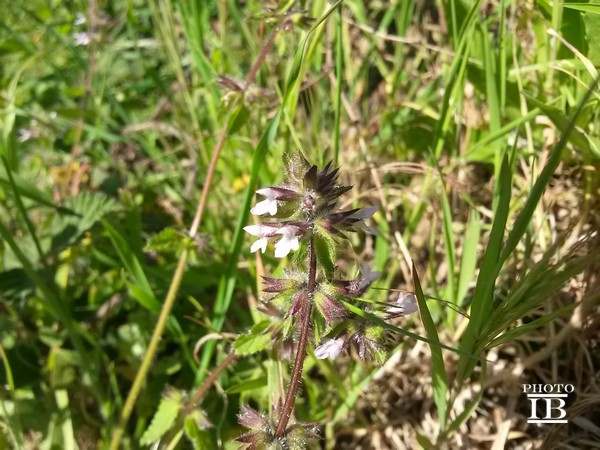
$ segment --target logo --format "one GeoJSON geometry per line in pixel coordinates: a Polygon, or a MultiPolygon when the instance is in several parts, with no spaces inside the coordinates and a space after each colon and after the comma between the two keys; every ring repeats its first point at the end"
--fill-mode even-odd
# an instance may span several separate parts
{"type": "Polygon", "coordinates": [[[576,390],[572,384],[523,384],[523,391],[527,396],[531,406],[531,414],[526,423],[548,424],[557,423],[568,423],[565,407],[566,403],[565,399],[576,390]]]}

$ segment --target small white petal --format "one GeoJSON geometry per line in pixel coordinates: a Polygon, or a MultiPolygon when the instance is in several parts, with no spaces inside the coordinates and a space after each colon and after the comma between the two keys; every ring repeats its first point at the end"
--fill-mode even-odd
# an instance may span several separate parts
{"type": "Polygon", "coordinates": [[[364,219],[372,217],[378,210],[378,206],[369,206],[371,207],[364,208],[350,215],[349,217],[355,219],[364,219]]]}
{"type": "Polygon", "coordinates": [[[277,213],[277,201],[272,199],[268,198],[256,204],[251,210],[251,214],[256,215],[263,215],[268,213],[272,216],[277,213]]]}
{"type": "Polygon", "coordinates": [[[73,37],[75,44],[75,46],[87,46],[90,42],[90,37],[88,33],[84,32],[73,33],[73,37]]]}
{"type": "Polygon", "coordinates": [[[344,338],[337,338],[331,339],[325,338],[322,344],[315,348],[314,354],[317,359],[323,359],[330,358],[335,359],[341,352],[343,348],[344,344],[344,338]]]}
{"type": "Polygon", "coordinates": [[[243,229],[248,233],[253,236],[259,236],[261,237],[265,235],[267,231],[267,227],[266,227],[259,225],[248,225],[250,226],[245,226],[243,229]]]}
{"type": "Polygon", "coordinates": [[[361,267],[360,272],[362,276],[361,280],[360,280],[358,288],[361,290],[365,290],[376,280],[381,276],[381,272],[375,272],[371,271],[371,267],[367,264],[362,264],[361,267]]]}
{"type": "MultiPolygon", "coordinates": [[[[284,236],[276,243],[275,248],[275,257],[282,258],[288,255],[293,248],[295,243],[291,240],[284,236]]],[[[297,250],[297,245],[298,243],[296,238],[296,246],[295,250],[297,250]]]]}
{"type": "Polygon", "coordinates": [[[367,225],[364,222],[360,221],[358,222],[357,222],[353,225],[357,230],[361,230],[368,234],[375,235],[373,236],[378,236],[378,231],[374,228],[367,225]]]}
{"type": "Polygon", "coordinates": [[[81,13],[77,13],[75,17],[74,24],[74,25],[78,26],[82,25],[86,23],[86,17],[81,13]]]}
{"type": "Polygon", "coordinates": [[[395,315],[407,315],[416,312],[418,308],[416,296],[412,293],[408,292],[401,292],[398,297],[395,307],[391,307],[387,309],[387,313],[395,315]]]}
{"type": "Polygon", "coordinates": [[[299,241],[296,235],[297,231],[298,231],[296,227],[292,226],[284,226],[274,233],[282,235],[282,238],[276,243],[275,248],[275,257],[282,258],[288,255],[290,251],[299,249],[299,241]]]}
{"type": "Polygon", "coordinates": [[[254,242],[251,247],[250,251],[253,253],[260,249],[263,254],[266,250],[267,244],[268,244],[268,240],[266,237],[262,237],[254,242]]]}
{"type": "Polygon", "coordinates": [[[272,200],[276,198],[276,191],[275,191],[271,188],[261,188],[256,191],[257,194],[265,196],[267,198],[272,200]]]}

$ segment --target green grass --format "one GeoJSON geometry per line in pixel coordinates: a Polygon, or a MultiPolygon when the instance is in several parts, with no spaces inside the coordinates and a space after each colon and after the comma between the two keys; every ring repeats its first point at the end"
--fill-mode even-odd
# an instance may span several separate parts
{"type": "MultiPolygon", "coordinates": [[[[537,2],[531,10],[509,2],[341,2],[286,3],[271,11],[261,2],[121,1],[78,3],[38,0],[6,3],[0,23],[0,357],[0,448],[105,448],[120,428],[123,448],[142,448],[159,439],[161,448],[232,448],[231,440],[242,432],[235,418],[241,403],[249,403],[266,413],[282,394],[290,368],[269,351],[253,350],[223,371],[201,402],[202,414],[214,427],[200,427],[200,411],[188,412],[186,400],[230,352],[232,340],[265,318],[251,309],[262,296],[256,274],[282,272],[287,264],[267,255],[255,258],[243,233],[257,187],[281,182],[284,153],[299,147],[316,164],[334,160],[341,168],[343,183],[356,186],[345,202],[351,207],[378,203],[377,238],[350,237],[356,254],[346,249],[338,254],[340,276],[356,275],[355,257],[384,272],[368,302],[391,302],[394,288],[417,293],[421,314],[383,325],[401,339],[390,344],[391,366],[378,367],[351,357],[334,361],[309,359],[296,414],[300,420],[321,422],[326,448],[367,439],[354,431],[393,423],[404,445],[434,448],[469,441],[469,433],[491,408],[484,385],[497,366],[487,361],[491,355],[509,366],[544,348],[586,302],[599,256],[590,232],[598,228],[598,162],[600,158],[600,93],[594,85],[600,63],[598,3],[537,2]],[[433,427],[417,409],[408,421],[378,402],[398,383],[397,358],[418,358],[404,363],[423,367],[412,391],[428,392],[433,427]],[[76,35],[94,33],[88,45],[76,45],[76,35]],[[427,357],[410,352],[423,343],[427,357]],[[198,216],[202,189],[208,194],[198,216]],[[379,377],[391,373],[384,390],[379,377]],[[219,77],[237,80],[239,90],[219,77]],[[207,176],[214,156],[214,180],[207,176]],[[458,409],[470,388],[474,394],[458,409]],[[513,360],[502,352],[517,349],[513,360]]],[[[553,352],[555,367],[567,367],[568,341],[553,352]]],[[[573,374],[552,369],[553,382],[571,382],[573,374]]],[[[534,381],[547,368],[541,363],[523,375],[534,381]]],[[[590,387],[586,370],[577,388],[590,387]]],[[[524,444],[528,438],[520,436],[505,445],[524,444]]],[[[531,442],[541,437],[530,429],[531,442]]]]}

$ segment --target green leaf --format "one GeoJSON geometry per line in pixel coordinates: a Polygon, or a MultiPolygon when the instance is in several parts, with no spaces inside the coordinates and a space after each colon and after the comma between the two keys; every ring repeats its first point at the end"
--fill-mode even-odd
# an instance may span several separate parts
{"type": "Polygon", "coordinates": [[[187,236],[175,229],[170,227],[164,229],[156,235],[150,238],[144,248],[145,253],[155,251],[164,253],[168,252],[173,253],[178,253],[186,246],[187,240],[187,236]]]}
{"type": "Polygon", "coordinates": [[[267,321],[262,321],[254,325],[248,334],[240,335],[233,344],[233,346],[238,356],[245,356],[253,354],[271,347],[272,345],[272,335],[266,331],[270,324],[270,321],[266,320],[267,321]]]}
{"type": "Polygon", "coordinates": [[[412,272],[415,291],[419,307],[419,311],[427,336],[431,342],[437,343],[434,345],[429,344],[432,357],[432,379],[434,396],[442,431],[445,427],[447,418],[447,402],[446,398],[448,390],[448,380],[441,349],[440,342],[436,327],[430,314],[428,308],[420,283],[417,271],[413,262],[412,272]]]}
{"type": "Polygon", "coordinates": [[[504,333],[492,341],[487,346],[488,349],[495,347],[504,343],[513,341],[523,334],[528,333],[552,321],[557,317],[564,316],[575,308],[576,304],[571,304],[547,314],[544,315],[534,320],[504,333]]]}
{"type": "Polygon", "coordinates": [[[103,219],[103,224],[123,264],[127,270],[135,280],[135,287],[132,291],[136,299],[145,307],[154,312],[160,311],[160,304],[154,295],[149,282],[145,274],[141,264],[127,241],[108,221],[103,219]]]}
{"type": "Polygon", "coordinates": [[[481,230],[481,223],[479,214],[476,210],[472,210],[470,219],[465,234],[461,258],[460,265],[460,269],[457,293],[457,304],[461,306],[469,289],[469,286],[474,277],[477,263],[477,248],[479,241],[481,230]]]}
{"type": "Polygon", "coordinates": [[[562,131],[570,128],[568,133],[563,132],[563,136],[576,147],[586,152],[588,156],[594,157],[596,159],[600,159],[600,149],[596,147],[596,143],[587,134],[582,128],[578,127],[576,121],[570,126],[571,120],[561,109],[546,104],[534,98],[528,97],[528,101],[534,105],[547,115],[557,128],[562,131]]]}
{"type": "Polygon", "coordinates": [[[72,244],[86,231],[90,229],[96,223],[109,213],[117,209],[117,205],[114,201],[103,194],[89,192],[85,192],[75,197],[70,197],[66,199],[65,206],[70,213],[63,213],[57,216],[53,226],[52,249],[55,251],[72,244]]]}
{"type": "Polygon", "coordinates": [[[145,431],[140,440],[140,445],[149,445],[161,438],[173,425],[179,414],[182,404],[182,397],[180,392],[176,391],[172,391],[165,395],[162,399],[149,427],[145,431]]]}
{"type": "Polygon", "coordinates": [[[390,324],[373,314],[367,312],[346,301],[340,301],[348,310],[354,314],[378,325],[385,329],[396,332],[407,337],[415,339],[426,343],[435,346],[475,359],[474,355],[465,352],[459,349],[451,347],[440,342],[436,342],[429,339],[408,331],[404,329],[390,324]]]}
{"type": "Polygon", "coordinates": [[[235,394],[244,392],[255,389],[261,388],[268,385],[268,380],[267,376],[260,376],[262,377],[254,378],[249,380],[245,380],[239,383],[234,385],[226,390],[226,393],[231,394],[235,394]]]}
{"type": "Polygon", "coordinates": [[[563,7],[589,13],[596,14],[600,14],[600,4],[582,3],[563,3],[562,5],[563,7]]]}
{"type": "MultiPolygon", "coordinates": [[[[499,271],[497,264],[504,236],[509,210],[512,188],[512,177],[507,155],[505,154],[497,182],[498,186],[495,190],[498,194],[490,236],[481,264],[475,288],[471,310],[471,317],[460,343],[460,349],[470,354],[474,351],[475,343],[481,329],[488,320],[491,313],[492,303],[492,294],[499,271]]],[[[460,358],[457,377],[459,383],[471,374],[477,360],[460,358]]]]}
{"type": "Polygon", "coordinates": [[[194,411],[191,415],[186,418],[184,424],[185,434],[191,442],[195,450],[215,450],[218,448],[213,440],[209,431],[198,425],[198,418],[193,416],[197,413],[202,414],[198,411],[194,411]]]}
{"type": "MultiPolygon", "coordinates": [[[[16,188],[21,196],[29,199],[40,205],[46,206],[65,212],[70,212],[67,208],[61,207],[55,204],[51,197],[44,192],[40,191],[35,185],[22,178],[17,174],[13,172],[14,183],[16,188]]],[[[10,180],[4,177],[5,169],[0,167],[0,186],[10,189],[11,185],[10,180]]]]}
{"type": "Polygon", "coordinates": [[[313,236],[318,265],[322,267],[325,272],[326,277],[329,281],[333,278],[336,254],[335,243],[333,239],[326,231],[317,227],[314,236],[313,236]]]}
{"type": "Polygon", "coordinates": [[[227,134],[233,134],[237,132],[248,120],[250,116],[250,113],[248,109],[242,101],[240,101],[239,105],[229,119],[228,126],[227,134]]]}

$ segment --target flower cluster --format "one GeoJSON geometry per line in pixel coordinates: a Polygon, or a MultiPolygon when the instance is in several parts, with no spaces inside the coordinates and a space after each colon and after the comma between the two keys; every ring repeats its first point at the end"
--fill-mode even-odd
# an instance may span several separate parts
{"type": "MultiPolygon", "coordinates": [[[[343,332],[332,338],[327,337],[323,339],[320,345],[315,348],[314,354],[317,359],[324,359],[329,358],[334,359],[338,357],[342,351],[351,347],[355,348],[359,357],[364,360],[368,355],[380,363],[384,361],[386,355],[383,347],[384,335],[384,330],[380,327],[363,320],[355,320],[342,328],[343,332]]],[[[390,319],[402,317],[415,312],[418,310],[416,297],[413,293],[405,292],[400,292],[395,303],[385,308],[385,319],[390,319]]],[[[345,284],[361,286],[361,280],[345,281],[345,284]]]]}
{"type": "Polygon", "coordinates": [[[340,196],[352,188],[349,186],[337,186],[338,169],[332,169],[330,162],[322,171],[318,171],[316,166],[308,163],[300,153],[295,153],[288,161],[286,173],[288,180],[282,184],[257,190],[257,194],[264,198],[251,209],[252,214],[263,217],[270,217],[277,220],[246,226],[243,230],[258,238],[251,246],[251,252],[265,252],[270,239],[279,238],[275,246],[275,256],[279,259],[300,248],[300,240],[315,229],[326,233],[336,235],[349,231],[365,231],[376,235],[375,230],[365,224],[364,220],[369,218],[377,211],[377,207],[336,212],[334,211],[340,196]]]}
{"type": "Polygon", "coordinates": [[[278,438],[275,436],[275,432],[278,416],[277,408],[273,408],[273,413],[271,417],[259,413],[248,406],[243,405],[238,416],[238,422],[243,426],[251,430],[235,439],[242,444],[247,444],[246,450],[304,450],[309,440],[317,440],[319,437],[318,427],[315,423],[303,424],[293,424],[288,426],[284,437],[278,438]]]}
{"type": "Polygon", "coordinates": [[[314,345],[316,358],[336,358],[343,350],[352,348],[361,359],[370,358],[382,364],[385,360],[385,330],[380,321],[404,316],[417,310],[414,294],[402,293],[394,304],[383,307],[365,299],[366,292],[381,274],[363,266],[357,279],[344,280],[336,276],[336,251],[339,240],[347,238],[347,234],[360,231],[376,235],[376,230],[365,223],[378,211],[376,205],[362,209],[338,210],[339,198],[352,187],[338,185],[338,170],[329,163],[320,171],[298,152],[288,158],[286,166],[286,181],[278,185],[259,189],[256,193],[262,198],[251,208],[251,213],[262,218],[259,223],[244,227],[245,231],[256,238],[250,248],[251,252],[265,252],[270,242],[275,241],[275,257],[282,258],[294,252],[294,259],[290,269],[281,278],[263,277],[263,291],[267,296],[261,300],[259,309],[273,318],[270,324],[256,332],[270,335],[270,342],[281,358],[289,358],[295,353],[293,371],[287,395],[280,409],[275,409],[270,418],[244,406],[239,417],[240,423],[252,430],[237,439],[252,449],[301,448],[314,426],[288,425],[302,373],[302,366],[310,344],[314,345]]]}

